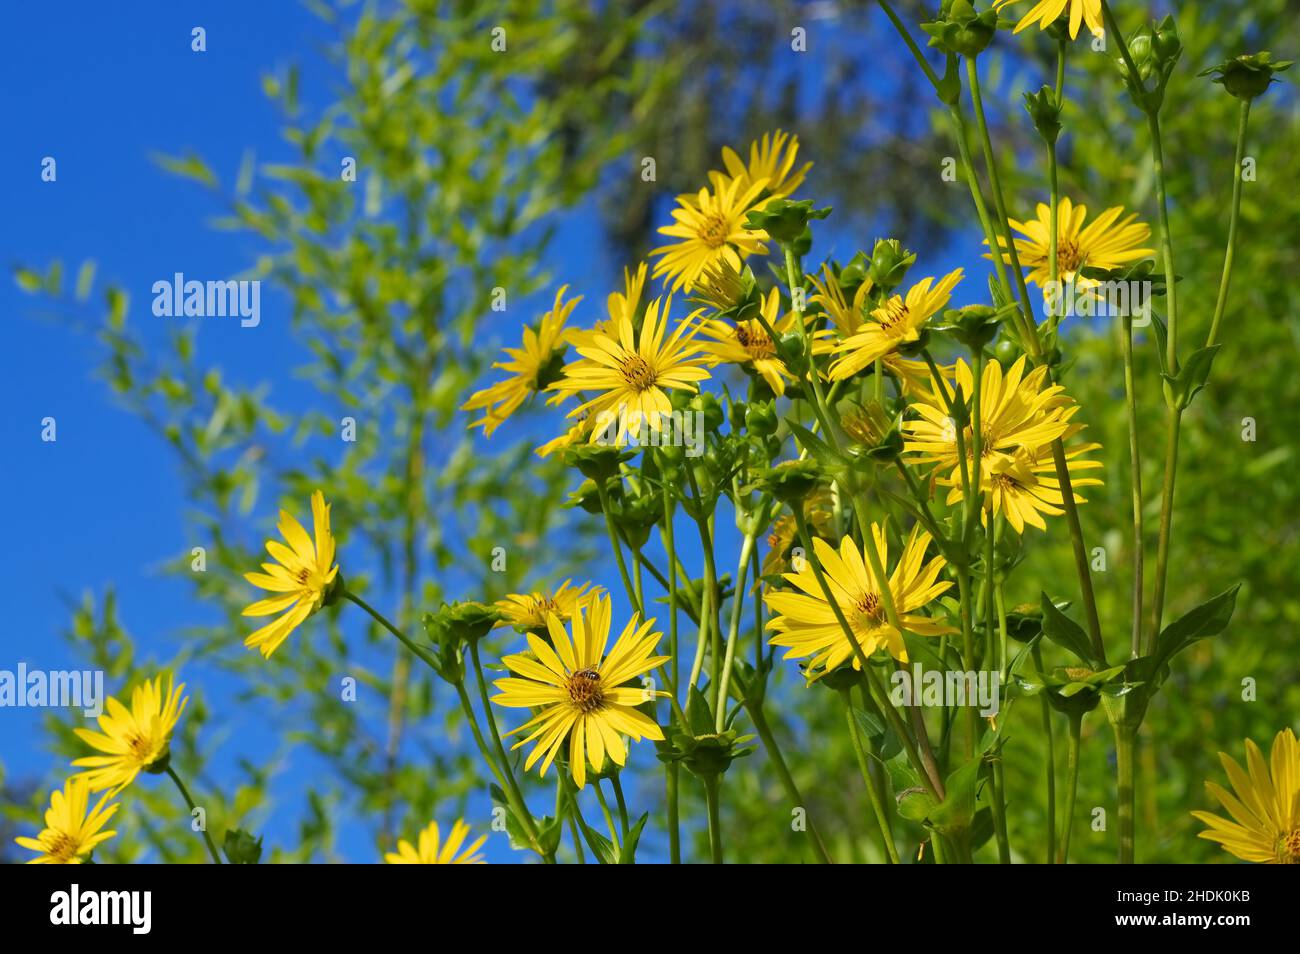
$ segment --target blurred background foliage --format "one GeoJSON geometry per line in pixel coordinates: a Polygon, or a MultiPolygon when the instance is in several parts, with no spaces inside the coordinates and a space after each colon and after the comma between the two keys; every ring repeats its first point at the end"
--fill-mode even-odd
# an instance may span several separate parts
{"type": "MultiPolygon", "coordinates": [[[[542,267],[557,222],[579,210],[615,264],[643,256],[675,193],[698,190],[721,149],[778,126],[795,131],[816,168],[803,192],[835,207],[836,258],[892,235],[914,248],[956,248],[970,270],[980,252],[964,183],[941,180],[941,160],[957,153],[944,115],[874,3],[459,2],[313,4],[339,31],[327,65],[340,78],[338,101],[316,115],[299,106],[294,68],[265,77],[300,161],[269,166],[250,153],[234,181],[220,181],[198,155],[169,157],[165,165],[219,193],[228,211],[215,226],[254,237],[265,250],[248,270],[289,295],[305,362],[295,369],[318,393],[315,413],[288,413],[269,404],[264,388],[232,386],[181,330],[165,353],[143,347],[132,326],[148,308],[109,286],[98,336],[107,387],[169,444],[190,491],[193,545],[207,547],[208,573],[175,566],[219,617],[183,633],[176,659],[139,658],[110,591],[75,606],[65,636],[116,685],[180,662],[235,672],[261,713],[274,758],[240,762],[240,778],[206,778],[207,753],[229,741],[196,683],[174,758],[209,804],[209,827],[256,830],[271,810],[267,785],[290,750],[306,748],[321,760],[295,839],[268,843],[265,861],[337,860],[336,825],[356,813],[373,820],[378,848],[483,789],[485,783],[453,701],[382,634],[324,613],[268,665],[238,644],[249,593],[239,574],[254,564],[280,504],[300,513],[317,485],[332,499],[350,586],[394,608],[407,627],[443,599],[490,597],[604,570],[590,517],[562,506],[573,479],[530,453],[552,420],[476,449],[456,408],[496,357],[476,345],[491,318],[490,295],[500,286],[512,302],[565,281],[542,267]],[[338,704],[341,676],[353,675],[380,704],[338,704]],[[789,56],[788,31],[803,24],[814,38],[806,55],[789,56]],[[510,56],[493,53],[484,36],[507,23],[510,56]],[[335,165],[342,154],[356,158],[358,182],[342,182],[335,165]],[[640,157],[657,157],[657,183],[641,182],[640,157]],[[345,417],[357,420],[355,443],[337,440],[345,417]],[[489,569],[496,546],[508,553],[504,574],[489,569]],[[546,545],[561,529],[572,546],[546,545]]],[[[1293,476],[1300,382],[1296,374],[1300,207],[1296,96],[1280,88],[1255,104],[1247,152],[1258,171],[1245,193],[1234,296],[1213,381],[1185,419],[1168,619],[1237,581],[1246,583],[1230,631],[1188,653],[1143,728],[1161,747],[1142,746],[1139,861],[1222,861],[1220,849],[1196,838],[1189,809],[1208,807],[1202,780],[1219,776],[1216,752],[1270,739],[1297,712],[1297,484],[1293,476]],[[1241,702],[1244,679],[1256,680],[1258,702],[1241,702]],[[1257,421],[1257,440],[1241,439],[1246,417],[1257,421]]],[[[1292,53],[1294,7],[1286,0],[1182,0],[1175,10],[1186,53],[1170,89],[1165,131],[1187,340],[1206,334],[1226,235],[1237,102],[1195,72],[1241,51],[1292,53]]],[[[1129,492],[1117,326],[1075,318],[1067,333],[1075,363],[1066,380],[1103,450],[1108,480],[1081,510],[1089,545],[1105,547],[1106,571],[1094,575],[1113,656],[1127,643],[1129,492]]],[[[1121,203],[1155,224],[1145,134],[1108,63],[1081,39],[1072,49],[1061,190],[1095,212],[1121,203]]],[[[838,699],[779,664],[769,706],[794,774],[837,860],[881,860],[838,699]]],[[[1048,80],[1052,45],[1033,32],[1000,39],[985,59],[995,136],[1021,219],[1046,197],[1042,155],[1018,96],[1048,80]]],[[[762,862],[810,858],[761,751],[735,764],[725,779],[731,858],[762,862]]],[[[102,860],[204,860],[168,790],[136,785],[102,860]]],[[[1015,707],[1007,760],[1011,843],[1030,861],[1042,850],[1044,753],[1036,703],[1015,707]]],[[[1112,861],[1114,835],[1087,830],[1094,805],[1113,813],[1113,741],[1098,712],[1086,719],[1074,860],[1112,861]]],[[[1064,529],[1030,539],[1028,563],[1011,581],[1010,604],[1075,591],[1064,529]]],[[[1156,521],[1164,426],[1153,350],[1138,347],[1149,527],[1156,521]]],[[[45,789],[8,778],[5,822],[43,805],[45,789]]],[[[646,750],[633,803],[662,805],[662,777],[646,750]]],[[[60,267],[20,271],[27,290],[64,299],[60,267]]],[[[67,720],[51,715],[46,726],[61,756],[81,753],[67,720]]],[[[1126,28],[1169,4],[1115,4],[1126,28]]],[[[700,817],[699,792],[687,784],[683,817],[700,817]]],[[[897,4],[911,24],[928,4],[897,4]]]]}

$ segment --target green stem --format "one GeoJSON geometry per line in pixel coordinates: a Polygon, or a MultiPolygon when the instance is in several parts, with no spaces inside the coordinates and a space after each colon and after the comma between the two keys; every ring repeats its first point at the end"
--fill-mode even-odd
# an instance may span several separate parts
{"type": "Polygon", "coordinates": [[[1132,317],[1126,314],[1123,319],[1122,340],[1125,391],[1129,439],[1133,534],[1133,575],[1131,656],[1135,658],[1141,655],[1143,615],[1145,554],[1144,508],[1143,503],[1141,459],[1134,363],[1132,317]]]}
{"type": "MultiPolygon", "coordinates": [[[[195,804],[182,781],[169,763],[165,770],[167,775],[172,779],[189,809],[192,819],[193,813],[197,810],[195,804]]],[[[223,863],[216,846],[207,830],[206,817],[200,831],[214,863],[219,865],[223,863]]]]}
{"type": "Polygon", "coordinates": [[[618,809],[623,843],[625,843],[630,832],[630,823],[624,794],[621,784],[620,773],[616,770],[610,777],[616,800],[616,804],[618,809]]]}
{"type": "Polygon", "coordinates": [[[627,567],[618,534],[611,513],[611,503],[608,491],[603,480],[596,482],[598,494],[607,531],[616,560],[622,581],[634,611],[640,616],[644,618],[640,602],[637,595],[637,591],[627,567]]]}
{"type": "Polygon", "coordinates": [[[737,568],[731,616],[718,692],[719,703],[716,708],[715,721],[715,732],[722,733],[725,727],[726,701],[739,633],[740,616],[744,605],[743,595],[746,584],[750,561],[759,529],[764,525],[766,506],[762,505],[743,541],[737,568]]]}
{"type": "Polygon", "coordinates": [[[602,788],[601,781],[597,778],[593,787],[610,834],[610,838],[617,851],[621,853],[622,843],[611,812],[602,788]]]}
{"type": "Polygon", "coordinates": [[[1060,864],[1067,864],[1078,784],[1080,743],[1082,712],[1072,712],[1069,717],[1070,727],[1067,760],[1068,785],[1062,830],[1060,855],[1058,860],[1060,864]]]}
{"type": "MultiPolygon", "coordinates": [[[[1056,821],[1056,808],[1054,734],[1051,712],[1052,708],[1045,692],[1039,695],[1041,710],[1043,732],[1047,747],[1046,782],[1047,844],[1046,863],[1051,864],[1055,859],[1056,821]]],[[[1041,653],[1039,646],[1036,642],[1031,651],[1036,671],[1040,673],[1044,671],[1041,653]]]]}
{"type": "Polygon", "coordinates": [[[1039,349],[1033,307],[1012,235],[1008,213],[982,100],[977,64],[975,58],[967,58],[966,63],[972,101],[982,144],[999,226],[1005,243],[1005,250],[1010,259],[1011,269],[1024,312],[1027,337],[1026,346],[1035,354],[1039,349]]]}
{"type": "Polygon", "coordinates": [[[549,856],[550,863],[554,862],[553,853],[542,852],[537,841],[537,829],[514,773],[509,756],[503,744],[491,705],[488,690],[481,663],[477,640],[468,640],[477,686],[486,721],[496,754],[500,764],[506,788],[515,804],[519,818],[531,840],[546,860],[549,856]]]}
{"type": "Polygon", "coordinates": [[[1151,139],[1152,154],[1155,171],[1155,185],[1161,234],[1160,249],[1165,274],[1167,315],[1166,367],[1169,374],[1176,374],[1178,369],[1177,343],[1178,321],[1176,276],[1168,209],[1166,179],[1159,115],[1157,111],[1149,111],[1147,115],[1151,139]]]}
{"type": "Polygon", "coordinates": [[[881,6],[897,31],[903,39],[917,62],[932,85],[938,88],[939,78],[927,61],[903,23],[886,0],[879,0],[881,6]]]}
{"type": "Polygon", "coordinates": [[[853,708],[850,687],[845,687],[838,690],[844,703],[848,729],[863,779],[867,789],[869,799],[881,837],[888,864],[898,864],[899,860],[897,855],[879,787],[870,770],[867,754],[864,747],[853,708]]]}
{"type": "Polygon", "coordinates": [[[1243,183],[1243,167],[1246,137],[1251,105],[1251,99],[1242,99],[1240,109],[1235,158],[1233,193],[1228,235],[1220,286],[1213,319],[1206,346],[1211,347],[1217,343],[1219,329],[1226,307],[1233,269],[1243,183]]]}
{"type": "Polygon", "coordinates": [[[751,702],[747,700],[746,706],[757,733],[762,741],[783,786],[794,807],[803,809],[808,830],[813,839],[814,845],[819,861],[826,864],[833,863],[814,821],[808,812],[806,803],[790,771],[761,705],[759,701],[751,702]]]}
{"type": "Polygon", "coordinates": [[[407,647],[415,655],[437,672],[439,668],[438,664],[428,652],[416,644],[382,615],[357,595],[345,589],[341,596],[351,601],[363,609],[407,647]]]}
{"type": "Polygon", "coordinates": [[[715,773],[703,776],[708,816],[708,827],[711,857],[712,864],[723,864],[723,851],[720,812],[720,779],[715,773]]]}
{"type": "Polygon", "coordinates": [[[1133,864],[1135,859],[1134,828],[1135,791],[1134,754],[1136,730],[1117,722],[1114,726],[1117,755],[1117,782],[1119,837],[1119,864],[1133,864]]]}
{"type": "MultiPolygon", "coordinates": [[[[669,638],[670,667],[673,684],[673,703],[678,706],[677,687],[679,683],[678,638],[678,622],[676,556],[673,520],[674,512],[670,490],[666,483],[663,492],[665,543],[668,565],[669,623],[670,627],[669,638]]],[[[679,790],[679,762],[666,762],[666,790],[670,855],[670,864],[681,864],[679,790]]]]}

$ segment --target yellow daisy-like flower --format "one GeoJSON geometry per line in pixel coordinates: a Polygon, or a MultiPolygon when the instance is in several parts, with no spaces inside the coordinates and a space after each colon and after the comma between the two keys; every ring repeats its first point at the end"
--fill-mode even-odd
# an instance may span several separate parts
{"type": "Polygon", "coordinates": [[[817,294],[811,296],[810,303],[820,305],[830,317],[839,336],[845,338],[855,335],[866,320],[864,307],[873,287],[873,281],[868,277],[858,285],[851,303],[847,300],[844,289],[828,263],[823,268],[823,277],[819,279],[816,275],[808,275],[809,280],[817,290],[817,294]]]}
{"type": "Polygon", "coordinates": [[[558,451],[586,442],[589,436],[587,419],[583,417],[574,424],[563,434],[549,441],[535,449],[535,453],[541,458],[545,458],[558,451]]]}
{"type": "Polygon", "coordinates": [[[528,397],[544,390],[557,376],[564,353],[567,349],[565,324],[574,307],[582,300],[581,295],[566,302],[562,299],[567,290],[567,284],[557,291],[553,308],[544,315],[537,329],[524,328],[522,348],[506,348],[502,350],[511,360],[494,363],[491,367],[511,372],[511,376],[473,394],[461,410],[485,410],[484,417],[470,424],[470,428],[482,427],[487,437],[520,407],[528,397]]]}
{"type": "Polygon", "coordinates": [[[1198,836],[1219,843],[1228,852],[1245,861],[1273,864],[1300,864],[1300,743],[1289,727],[1275,735],[1268,763],[1253,740],[1246,740],[1248,772],[1224,752],[1219,756],[1236,796],[1216,783],[1207,781],[1206,789],[1231,814],[1231,820],[1210,812],[1196,811],[1190,813],[1209,827],[1198,836]]]}
{"type": "Polygon", "coordinates": [[[944,276],[936,285],[933,278],[926,278],[908,290],[906,297],[894,294],[881,306],[872,311],[870,321],[865,321],[837,347],[837,352],[842,355],[831,365],[830,376],[833,381],[853,376],[877,360],[895,352],[903,344],[918,340],[920,329],[924,322],[948,303],[953,289],[964,276],[960,268],[944,276]]]}
{"type": "MultiPolygon", "coordinates": [[[[1058,281],[1071,282],[1084,289],[1098,283],[1077,274],[1085,266],[1107,269],[1151,257],[1155,250],[1141,246],[1150,238],[1150,227],[1137,221],[1135,212],[1121,219],[1123,207],[1111,207],[1084,228],[1087,210],[1085,205],[1074,205],[1068,197],[1063,197],[1058,208],[1057,251],[1058,281]]],[[[1031,269],[1027,279],[1044,288],[1050,281],[1050,207],[1039,202],[1036,210],[1037,218],[1028,222],[1010,221],[1010,225],[1025,237],[1013,239],[1021,267],[1031,269]]],[[[1005,239],[999,237],[999,246],[1003,251],[1004,261],[1010,264],[1010,256],[1006,249],[1005,239]]]]}
{"type": "Polygon", "coordinates": [[[603,587],[589,583],[573,586],[570,579],[566,579],[559,587],[552,591],[509,595],[495,603],[505,617],[498,626],[513,626],[522,630],[547,632],[546,616],[553,614],[563,623],[567,623],[581,605],[599,596],[604,591],[603,587]]]}
{"type": "Polygon", "coordinates": [[[440,838],[440,831],[437,822],[433,821],[419,833],[416,846],[403,839],[398,841],[397,852],[385,854],[385,862],[391,864],[485,864],[485,859],[477,852],[486,841],[487,835],[482,835],[462,851],[462,846],[470,831],[470,826],[459,818],[453,825],[448,840],[444,844],[440,838]]]}
{"type": "MultiPolygon", "coordinates": [[[[804,672],[812,682],[851,659],[855,670],[862,666],[809,563],[801,571],[784,574],[784,579],[801,591],[769,590],[763,598],[775,616],[766,626],[775,632],[769,643],[789,649],[784,658],[810,658],[804,672]]],[[[838,551],[820,537],[812,540],[816,557],[840,610],[866,656],[882,648],[904,663],[909,660],[902,633],[888,622],[882,598],[883,587],[871,569],[865,550],[860,550],[850,536],[845,536],[838,551]]],[[[947,562],[939,555],[925,563],[925,556],[932,535],[914,527],[887,582],[901,625],[910,633],[930,636],[956,632],[952,627],[916,613],[953,585],[936,579],[947,562]]],[[[889,567],[887,540],[883,527],[873,522],[872,533],[882,567],[889,567]]]]}
{"type": "Polygon", "coordinates": [[[571,619],[572,639],[554,613],[547,618],[549,642],[534,634],[526,635],[531,653],[506,656],[501,662],[516,675],[494,681],[500,693],[491,700],[504,707],[540,709],[536,715],[508,734],[530,733],[514,745],[514,749],[536,742],[524,765],[526,772],[540,759],[543,776],[567,739],[570,772],[579,789],[585,786],[588,762],[598,772],[603,769],[607,757],[620,767],[626,763],[627,747],[622,738],[663,740],[661,727],[635,707],[667,694],[625,684],[668,661],[669,657],[653,655],[662,634],[653,631],[654,618],[642,623],[635,613],[606,655],[611,619],[611,599],[606,595],[581,606],[571,619]]]}
{"type": "Polygon", "coordinates": [[[767,232],[746,229],[743,224],[748,212],[757,206],[767,183],[765,178],[748,183],[715,175],[713,189],[701,189],[697,196],[678,196],[678,207],[672,214],[676,224],[659,228],[659,232],[680,241],[651,250],[651,256],[663,256],[653,271],[653,277],[666,276],[673,292],[683,287],[689,292],[706,270],[722,260],[738,271],[745,256],[766,253],[767,232]]]}
{"type": "MultiPolygon", "coordinates": [[[[1064,501],[1049,446],[1057,439],[1068,440],[1084,428],[1071,420],[1080,408],[1059,385],[1044,386],[1048,369],[1040,367],[1025,375],[1026,359],[1022,355],[1005,374],[997,359],[987,360],[980,385],[981,453],[977,477],[985,508],[1004,515],[1018,534],[1028,524],[1046,530],[1041,514],[1059,515],[1064,501]]],[[[956,427],[938,394],[911,405],[921,418],[904,422],[905,452],[913,463],[938,466],[936,483],[950,487],[949,504],[963,499],[956,427]]],[[[1101,467],[1101,462],[1078,459],[1084,454],[1100,447],[1096,444],[1087,444],[1066,450],[1072,486],[1100,485],[1100,479],[1074,476],[1079,472],[1101,467]]],[[[973,396],[975,385],[971,368],[959,358],[947,386],[950,396],[959,384],[964,395],[973,396]]],[[[962,437],[968,461],[974,458],[973,425],[966,425],[962,437]]],[[[1075,493],[1075,503],[1087,502],[1075,493]]]]}
{"type": "Polygon", "coordinates": [[[262,563],[263,573],[247,573],[244,578],[253,585],[278,595],[254,602],[243,610],[243,616],[265,616],[282,613],[277,619],[249,635],[244,642],[245,646],[258,648],[265,658],[269,658],[293,630],[324,605],[340,569],[334,562],[336,546],[330,527],[329,506],[318,489],[311,498],[315,540],[291,514],[281,509],[278,529],[288,546],[272,539],[266,543],[267,552],[276,563],[262,563]]]}
{"type": "Polygon", "coordinates": [[[27,864],[81,864],[83,855],[89,855],[97,845],[116,835],[116,830],[102,831],[103,827],[118,809],[118,804],[106,804],[111,795],[105,794],[88,812],[90,788],[83,777],[77,776],[66,781],[63,789],[52,792],[50,806],[44,814],[45,827],[36,838],[18,837],[14,840],[21,847],[38,852],[38,856],[28,860],[27,864]]]}
{"type": "MultiPolygon", "coordinates": [[[[1085,22],[1093,35],[1099,37],[1104,35],[1104,29],[1101,0],[1040,0],[1024,15],[1015,28],[1014,32],[1018,33],[1037,22],[1041,30],[1047,30],[1068,8],[1069,22],[1069,34],[1072,40],[1077,38],[1080,25],[1085,22]]],[[[1022,0],[996,0],[994,5],[997,10],[1022,0]]]]}
{"type": "MultiPolygon", "coordinates": [[[[647,264],[642,262],[635,272],[624,268],[624,290],[610,293],[606,300],[608,319],[598,321],[591,329],[571,329],[566,335],[568,342],[578,348],[594,346],[596,338],[603,335],[611,337],[617,334],[618,324],[625,318],[634,325],[641,302],[648,270],[647,264]]],[[[548,404],[558,404],[569,395],[560,394],[549,399],[548,404]]],[[[580,364],[586,359],[580,359],[573,364],[580,364]]]]}
{"type": "Polygon", "coordinates": [[[798,137],[778,130],[774,133],[764,134],[761,139],[751,143],[748,164],[731,147],[724,147],[722,154],[728,176],[740,183],[740,189],[746,189],[755,182],[765,182],[769,198],[783,198],[793,193],[803,181],[813,163],[809,162],[795,169],[799,145],[798,137]]]}
{"type": "Polygon", "coordinates": [[[165,689],[162,675],[151,681],[147,680],[133,689],[130,711],[112,696],[106,702],[107,711],[98,717],[99,733],[80,727],[74,730],[77,736],[104,755],[84,757],[73,761],[73,766],[89,769],[73,777],[86,780],[92,792],[112,788],[111,794],[118,793],[135,779],[140,772],[158,764],[168,756],[171,735],[188,702],[182,695],[184,684],[173,687],[173,677],[167,674],[165,689]]]}
{"type": "MultiPolygon", "coordinates": [[[[796,379],[777,355],[775,344],[762,323],[756,318],[735,322],[714,318],[702,323],[700,330],[707,340],[701,340],[702,352],[709,356],[711,364],[732,363],[752,367],[767,383],[775,395],[782,396],[785,390],[785,381],[796,379]]],[[[779,289],[773,288],[763,299],[760,306],[763,317],[778,336],[793,330],[797,327],[797,315],[792,311],[780,316],[781,302],[779,289]]],[[[828,352],[831,346],[816,340],[829,333],[824,329],[813,334],[815,354],[828,352]]]]}
{"type": "Polygon", "coordinates": [[[694,340],[696,311],[670,334],[666,334],[672,297],[650,302],[638,335],[629,316],[621,315],[615,325],[616,339],[610,335],[597,334],[590,346],[580,346],[577,351],[583,359],[566,365],[561,379],[550,386],[565,395],[596,394],[568,414],[572,418],[587,418],[592,443],[604,440],[612,425],[616,425],[615,446],[624,446],[630,438],[639,439],[644,427],[654,432],[661,429],[664,415],[670,415],[673,408],[666,392],[676,388],[697,391],[696,382],[710,377],[694,340]]]}

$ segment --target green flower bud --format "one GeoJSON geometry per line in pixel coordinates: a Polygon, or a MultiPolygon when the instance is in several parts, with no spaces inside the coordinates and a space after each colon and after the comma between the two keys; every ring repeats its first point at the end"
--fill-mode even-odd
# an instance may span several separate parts
{"type": "Polygon", "coordinates": [[[894,239],[877,240],[873,249],[869,271],[869,275],[875,286],[890,290],[901,284],[908,270],[916,260],[916,255],[905,249],[899,241],[894,239]]]}
{"type": "Polygon", "coordinates": [[[812,200],[774,199],[762,209],[749,211],[745,225],[748,229],[766,231],[772,239],[784,246],[789,246],[799,240],[812,220],[825,218],[833,211],[829,207],[814,211],[812,200]]]}
{"type": "Polygon", "coordinates": [[[1045,85],[1036,93],[1024,93],[1025,107],[1041,137],[1050,145],[1055,143],[1059,137],[1061,129],[1060,114],[1061,110],[1053,88],[1045,85]]]}
{"type": "Polygon", "coordinates": [[[770,436],[776,433],[779,423],[774,404],[770,402],[763,402],[748,405],[745,412],[745,427],[750,434],[762,437],[770,436]]]}
{"type": "Polygon", "coordinates": [[[973,58],[989,46],[998,27],[999,19],[997,13],[991,9],[978,14],[969,0],[943,0],[938,20],[921,24],[922,29],[930,35],[929,45],[948,53],[973,58]]]}
{"type": "Polygon", "coordinates": [[[1275,74],[1287,70],[1294,61],[1273,61],[1271,53],[1265,51],[1257,54],[1242,55],[1225,61],[1198,74],[1202,76],[1214,75],[1214,82],[1222,84],[1227,91],[1237,98],[1248,101],[1262,95],[1275,80],[1275,74]]]}
{"type": "Polygon", "coordinates": [[[707,432],[715,432],[721,425],[725,417],[722,407],[715,396],[705,391],[692,396],[688,406],[689,410],[702,414],[707,432]]]}

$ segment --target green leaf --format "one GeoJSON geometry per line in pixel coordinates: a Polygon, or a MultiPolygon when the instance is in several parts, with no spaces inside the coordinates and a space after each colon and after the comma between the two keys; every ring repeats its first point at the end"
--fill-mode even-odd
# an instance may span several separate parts
{"type": "Polygon", "coordinates": [[[685,712],[691,732],[696,736],[713,734],[715,728],[714,717],[707,701],[697,686],[691,685],[689,692],[685,712]]]}
{"type": "Polygon", "coordinates": [[[180,157],[168,156],[164,154],[155,154],[153,158],[160,167],[176,175],[186,178],[192,179],[210,187],[216,186],[217,178],[201,157],[192,153],[186,156],[180,157]]]}
{"type": "Polygon", "coordinates": [[[1050,640],[1073,654],[1082,661],[1094,667],[1100,662],[1094,657],[1089,640],[1082,627],[1065,616],[1045,592],[1040,595],[1043,614],[1043,634],[1050,640]]]}
{"type": "Polygon", "coordinates": [[[1157,670],[1168,662],[1175,655],[1196,641],[1215,635],[1226,628],[1232,617],[1240,584],[1236,584],[1222,593],[1201,604],[1165,628],[1157,638],[1155,650],[1152,655],[1153,663],[1157,670]]]}
{"type": "Polygon", "coordinates": [[[635,864],[635,854],[640,837],[649,817],[648,813],[644,813],[631,828],[623,841],[618,859],[618,864],[635,864]]]}

